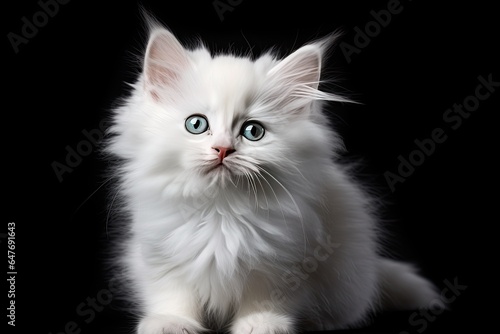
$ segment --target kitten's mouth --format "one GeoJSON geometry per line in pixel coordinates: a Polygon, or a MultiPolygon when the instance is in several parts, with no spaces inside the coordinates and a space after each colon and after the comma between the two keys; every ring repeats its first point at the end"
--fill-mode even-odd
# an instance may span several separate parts
{"type": "Polygon", "coordinates": [[[232,178],[245,173],[240,165],[239,161],[234,160],[230,159],[225,159],[221,161],[219,160],[211,160],[210,162],[206,161],[200,172],[207,177],[221,179],[232,178]]]}
{"type": "Polygon", "coordinates": [[[231,172],[230,168],[227,165],[227,164],[221,161],[221,162],[218,163],[213,165],[206,170],[206,174],[215,173],[226,172],[231,172]]]}

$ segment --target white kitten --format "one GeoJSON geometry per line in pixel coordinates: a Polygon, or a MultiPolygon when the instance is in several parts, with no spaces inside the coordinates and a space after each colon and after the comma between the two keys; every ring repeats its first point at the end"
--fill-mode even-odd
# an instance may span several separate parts
{"type": "Polygon", "coordinates": [[[425,307],[436,295],[431,283],[417,275],[410,265],[381,258],[376,224],[369,199],[353,182],[344,168],[334,161],[342,145],[320,109],[322,100],[348,101],[341,97],[318,90],[323,52],[328,45],[325,41],[304,46],[280,61],[268,53],[255,60],[228,55],[212,56],[204,47],[186,51],[169,31],[156,25],[151,30],[142,72],[130,97],[115,111],[108,151],[123,162],[118,169],[123,206],[131,221],[120,257],[134,293],[131,297],[140,304],[141,315],[138,334],[193,333],[205,330],[207,324],[245,334],[293,332],[301,328],[315,330],[343,328],[361,323],[371,312],[384,308],[407,309],[425,307]]]}

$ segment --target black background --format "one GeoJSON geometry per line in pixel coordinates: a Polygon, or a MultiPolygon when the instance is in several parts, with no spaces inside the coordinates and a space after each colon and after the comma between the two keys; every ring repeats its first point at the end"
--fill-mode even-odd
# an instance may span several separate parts
{"type": "MultiPolygon", "coordinates": [[[[467,286],[450,306],[450,310],[428,319],[418,316],[410,323],[411,312],[385,314],[376,318],[372,326],[349,332],[356,333],[422,333],[439,333],[472,327],[478,332],[496,323],[498,282],[493,269],[498,265],[495,234],[498,217],[494,213],[497,203],[497,117],[500,86],[454,131],[443,119],[446,110],[474,95],[479,75],[499,82],[499,16],[493,6],[477,2],[443,3],[401,0],[402,10],[348,61],[338,46],[327,63],[327,71],[340,79],[340,90],[363,104],[356,105],[332,105],[338,130],[344,138],[347,148],[346,159],[362,159],[364,164],[359,177],[377,188],[383,207],[384,226],[392,235],[390,247],[397,256],[417,264],[440,290],[445,288],[445,280],[467,286]],[[391,191],[383,175],[388,171],[398,174],[399,154],[407,158],[417,147],[413,141],[429,139],[434,128],[442,128],[447,136],[413,173],[391,191]]],[[[88,311],[88,298],[103,297],[110,287],[102,266],[107,243],[106,228],[108,193],[101,186],[106,165],[94,150],[59,181],[52,167],[54,161],[65,164],[67,146],[74,148],[87,137],[81,131],[97,129],[117,99],[128,91],[124,82],[132,82],[138,72],[137,59],[144,47],[145,35],[138,5],[133,1],[108,2],[72,1],[61,6],[16,53],[7,38],[10,32],[21,34],[24,16],[30,21],[41,8],[36,0],[3,3],[4,58],[3,157],[4,172],[2,233],[6,232],[8,221],[16,222],[16,327],[7,326],[13,332],[60,333],[73,320],[81,333],[131,333],[134,323],[114,302],[106,305],[90,319],[90,312],[82,316],[77,310],[82,302],[88,311]]],[[[242,1],[224,14],[222,22],[210,1],[143,1],[143,5],[169,26],[181,41],[189,44],[199,37],[216,50],[234,50],[246,54],[250,44],[255,55],[276,45],[285,53],[339,28],[345,31],[341,41],[355,46],[356,25],[362,30],[374,19],[370,12],[386,9],[389,1],[282,2],[242,1]]],[[[7,272],[6,241],[4,233],[1,242],[7,272]]],[[[6,284],[4,295],[4,311],[8,304],[6,284]]]]}

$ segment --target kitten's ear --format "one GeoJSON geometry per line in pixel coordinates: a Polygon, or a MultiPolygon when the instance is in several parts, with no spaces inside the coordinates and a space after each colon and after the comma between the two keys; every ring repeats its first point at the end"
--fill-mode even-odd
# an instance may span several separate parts
{"type": "Polygon", "coordinates": [[[160,99],[160,92],[162,89],[175,87],[178,80],[181,74],[189,65],[189,59],[186,51],[171,32],[163,28],[152,29],[146,51],[144,63],[144,82],[146,91],[157,101],[160,99]]]}
{"type": "Polygon", "coordinates": [[[312,101],[321,100],[343,102],[351,102],[350,100],[339,95],[327,92],[320,91],[318,88],[320,82],[321,70],[323,58],[327,50],[333,43],[339,35],[339,33],[334,33],[314,43],[306,45],[300,48],[287,57],[280,61],[268,72],[264,92],[261,99],[268,108],[272,110],[281,110],[291,113],[300,113],[306,110],[312,110],[312,108],[306,108],[312,101]]]}
{"type": "Polygon", "coordinates": [[[302,47],[281,61],[268,72],[268,76],[271,80],[284,83],[288,86],[294,85],[316,89],[318,88],[321,71],[322,52],[323,52],[321,44],[310,44],[302,47]]]}
{"type": "Polygon", "coordinates": [[[279,62],[268,72],[264,92],[260,100],[265,102],[270,110],[283,111],[289,115],[294,114],[301,114],[312,108],[305,108],[310,105],[312,101],[317,100],[321,93],[318,89],[321,71],[322,49],[320,45],[316,44],[311,44],[302,47],[284,59],[279,62]]]}

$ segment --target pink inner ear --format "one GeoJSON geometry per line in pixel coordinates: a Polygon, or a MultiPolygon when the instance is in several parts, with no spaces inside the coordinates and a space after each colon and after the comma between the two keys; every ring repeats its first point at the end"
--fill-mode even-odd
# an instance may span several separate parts
{"type": "Polygon", "coordinates": [[[165,86],[175,82],[179,78],[176,72],[166,67],[161,64],[149,64],[147,71],[147,76],[151,85],[156,85],[165,86]]]}
{"type": "Polygon", "coordinates": [[[149,89],[148,90],[154,100],[158,102],[161,100],[159,90],[168,87],[172,87],[174,83],[178,81],[179,75],[175,72],[168,69],[160,65],[156,66],[152,65],[154,66],[149,66],[147,75],[148,81],[146,85],[149,89]]]}
{"type": "Polygon", "coordinates": [[[189,63],[187,55],[183,47],[171,33],[164,29],[159,29],[152,32],[148,45],[146,53],[144,70],[146,90],[150,92],[154,100],[159,100],[160,96],[158,90],[163,88],[174,87],[178,81],[183,70],[184,71],[189,63]]]}

